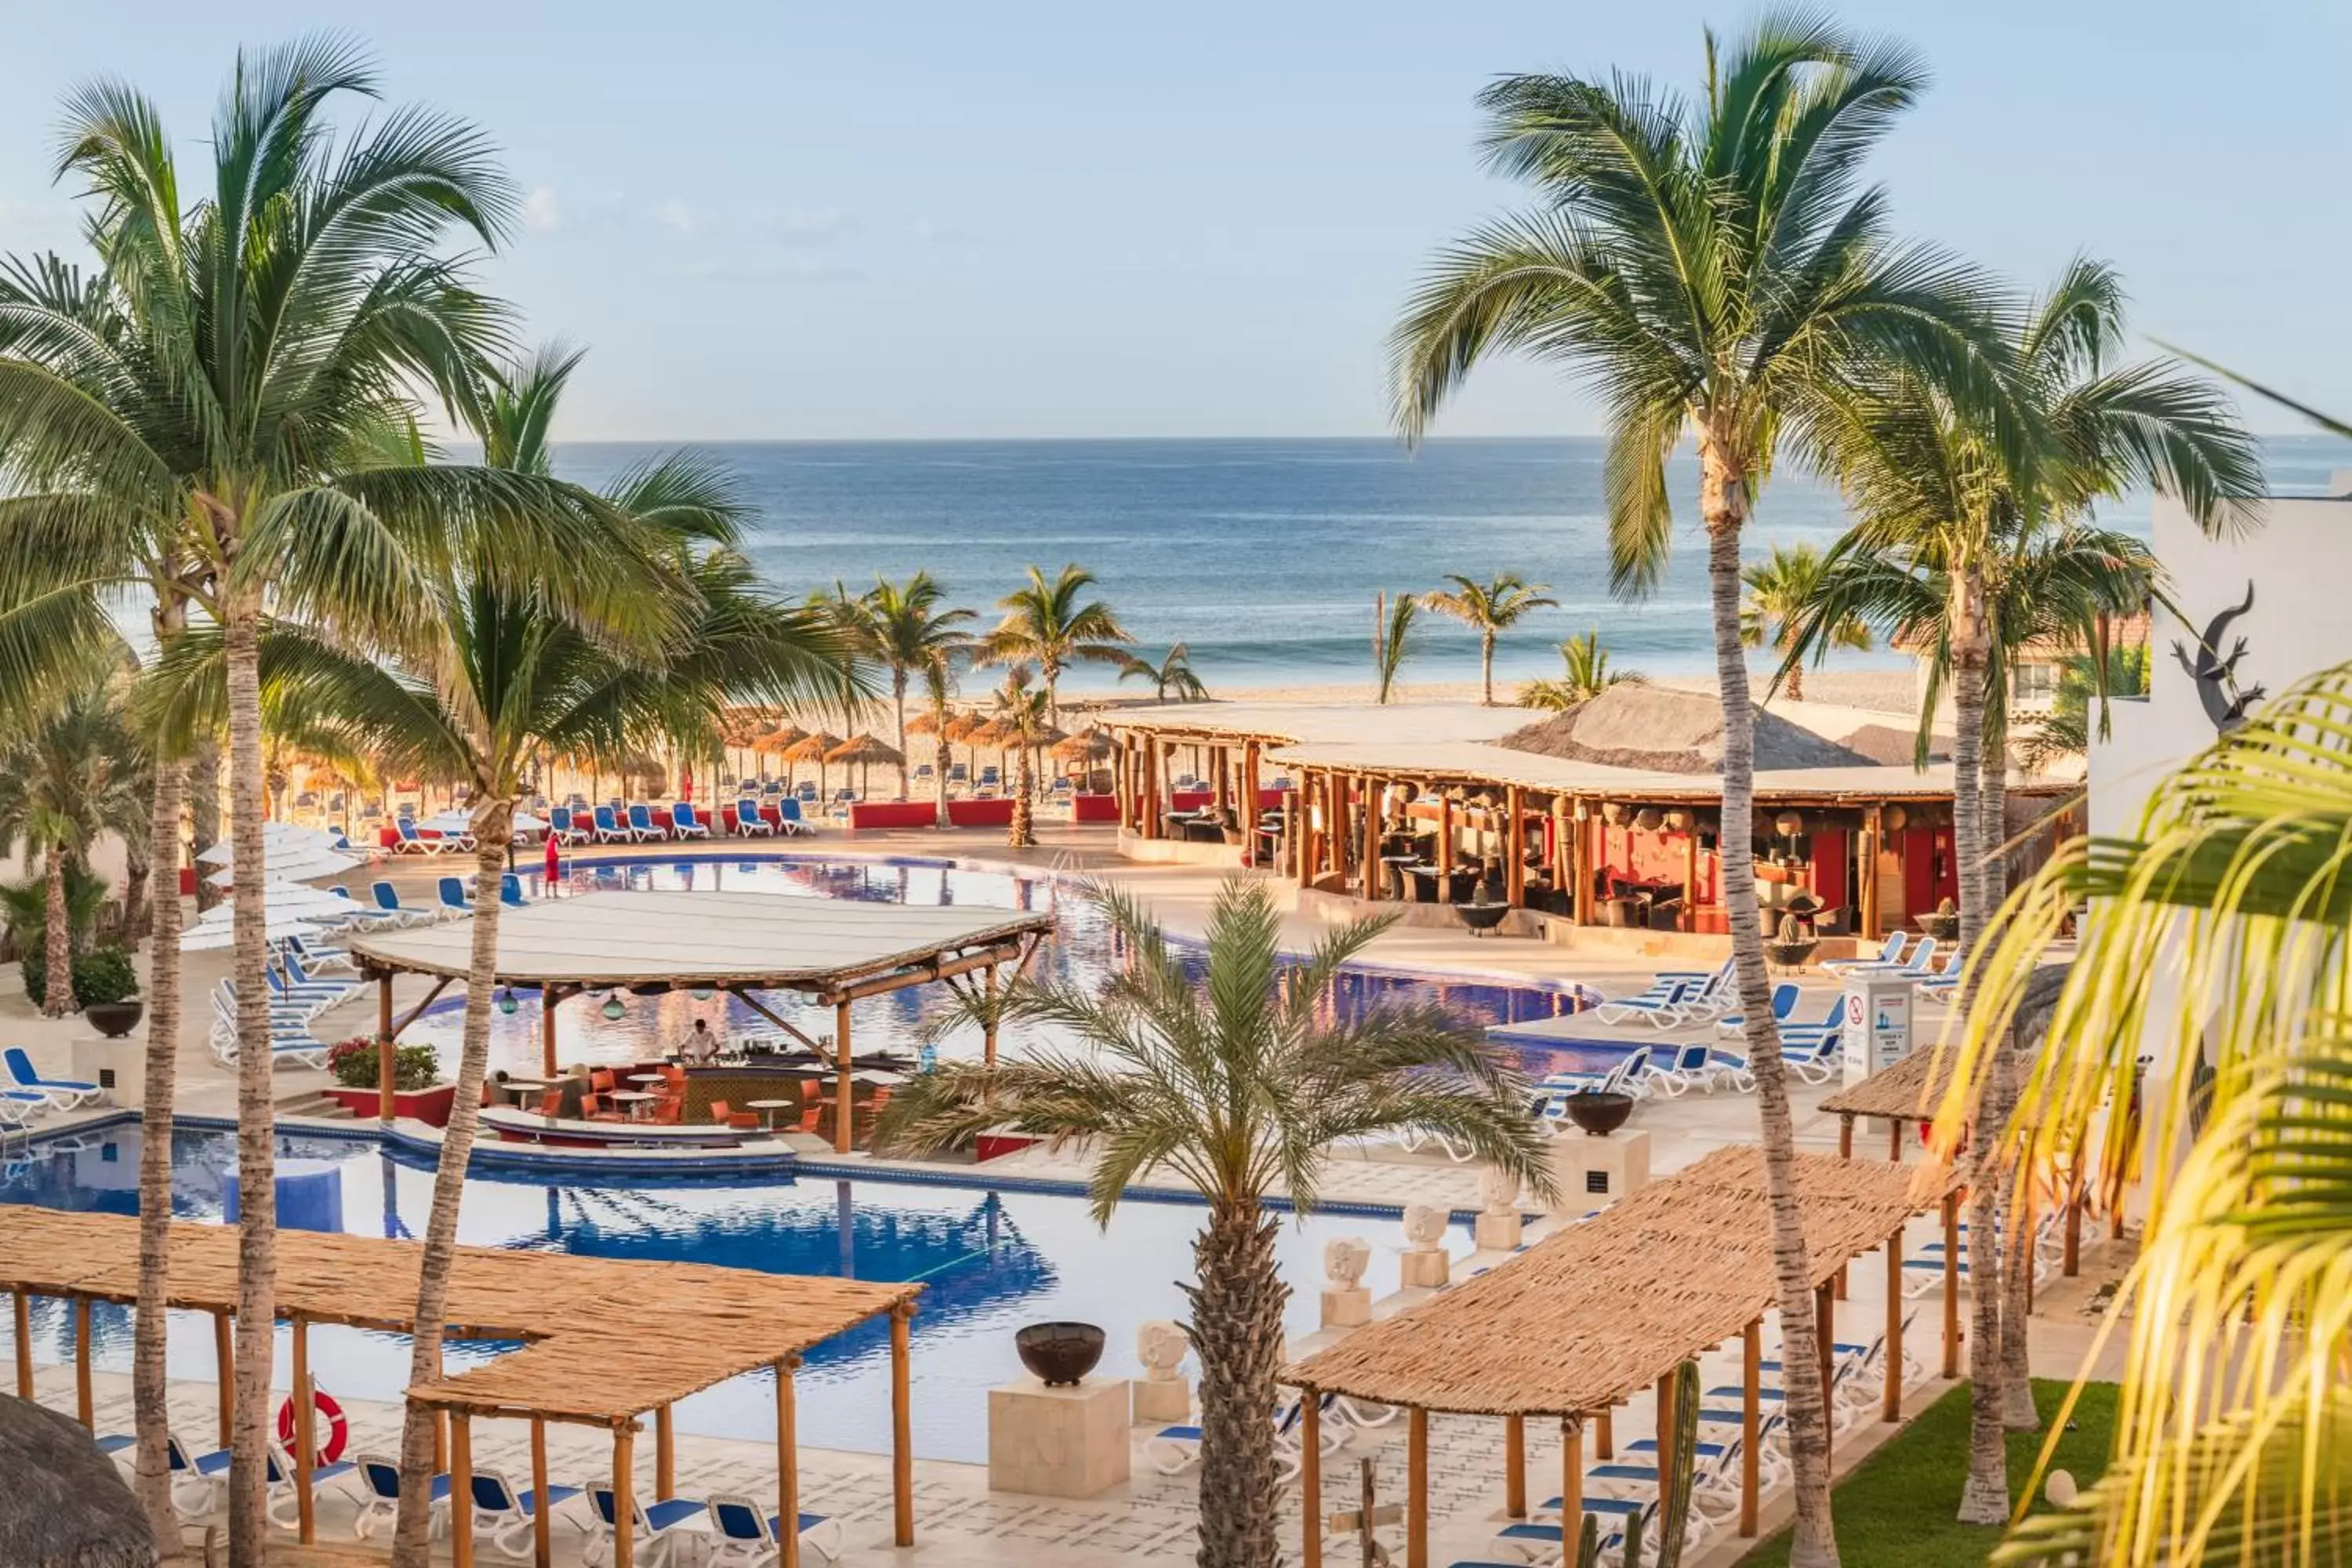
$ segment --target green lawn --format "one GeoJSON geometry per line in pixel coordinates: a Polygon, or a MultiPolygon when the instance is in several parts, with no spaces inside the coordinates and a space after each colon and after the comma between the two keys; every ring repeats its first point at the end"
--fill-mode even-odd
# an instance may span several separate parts
{"type": "MultiPolygon", "coordinates": [[[[1869,1457],[1833,1493],[1836,1532],[1843,1561],[1873,1568],[1962,1568],[1984,1563],[2000,1533],[1990,1528],[1959,1525],[1955,1519],[1965,1472],[1969,1423],[1969,1390],[1964,1384],[1936,1401],[1895,1439],[1869,1457]]],[[[2074,1430],[2066,1434],[2053,1462],[2085,1486],[2105,1468],[2116,1405],[2115,1384],[2087,1386],[2074,1414],[2074,1430]]],[[[2009,1447],[2009,1473],[2013,1495],[2033,1472],[2044,1433],[2012,1435],[2009,1447]]],[[[1788,1535],[1766,1541],[1742,1561],[1743,1568],[1781,1568],[1788,1561],[1788,1535]]],[[[2056,1412],[2067,1384],[2037,1379],[2034,1396],[2046,1420],[2056,1412]]]]}

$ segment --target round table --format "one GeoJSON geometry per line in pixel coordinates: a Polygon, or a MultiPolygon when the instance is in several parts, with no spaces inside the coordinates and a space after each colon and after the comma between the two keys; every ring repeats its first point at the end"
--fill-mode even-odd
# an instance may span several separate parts
{"type": "Polygon", "coordinates": [[[660,1072],[648,1072],[630,1075],[628,1079],[629,1082],[649,1087],[667,1082],[667,1075],[660,1072]]]}
{"type": "Polygon", "coordinates": [[[555,1080],[510,1077],[497,1085],[500,1091],[510,1096],[518,1106],[524,1105],[535,1095],[543,1094],[547,1089],[556,1087],[555,1080]]]}
{"type": "Polygon", "coordinates": [[[747,1109],[762,1112],[764,1131],[771,1132],[775,1131],[774,1120],[776,1111],[796,1108],[801,1102],[795,1100],[784,1099],[762,1099],[745,1101],[747,1109]]]}
{"type": "Polygon", "coordinates": [[[625,1107],[631,1120],[642,1120],[645,1110],[656,1097],[648,1092],[638,1090],[613,1090],[607,1098],[625,1107]]]}

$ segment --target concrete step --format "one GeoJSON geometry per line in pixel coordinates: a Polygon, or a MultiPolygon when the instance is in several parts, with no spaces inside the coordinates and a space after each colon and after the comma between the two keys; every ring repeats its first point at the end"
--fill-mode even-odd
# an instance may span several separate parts
{"type": "Polygon", "coordinates": [[[352,1119],[350,1111],[339,1101],[321,1092],[312,1091],[281,1099],[275,1103],[274,1111],[280,1115],[331,1119],[352,1119]]]}

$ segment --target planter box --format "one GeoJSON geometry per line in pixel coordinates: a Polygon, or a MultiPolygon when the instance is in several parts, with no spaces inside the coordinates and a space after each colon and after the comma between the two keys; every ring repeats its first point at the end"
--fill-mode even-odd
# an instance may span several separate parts
{"type": "MultiPolygon", "coordinates": [[[[395,1118],[419,1121],[438,1129],[446,1127],[454,1102],[455,1084],[438,1084],[416,1091],[395,1091],[394,1101],[395,1118]]],[[[377,1118],[380,1103],[380,1093],[376,1088],[354,1089],[334,1086],[325,1091],[354,1117],[370,1121],[377,1118]]]]}
{"type": "Polygon", "coordinates": [[[895,828],[920,828],[933,826],[936,821],[936,805],[927,801],[905,801],[901,802],[857,802],[851,805],[847,825],[850,829],[895,828]]]}
{"type": "Polygon", "coordinates": [[[1118,801],[1115,795],[1107,794],[1096,795],[1081,794],[1072,797],[1072,821],[1081,823],[1106,823],[1118,821],[1118,801]]]}
{"type": "Polygon", "coordinates": [[[951,800],[949,804],[950,820],[954,826],[1007,826],[1011,823],[1014,802],[1009,798],[951,800]]]}

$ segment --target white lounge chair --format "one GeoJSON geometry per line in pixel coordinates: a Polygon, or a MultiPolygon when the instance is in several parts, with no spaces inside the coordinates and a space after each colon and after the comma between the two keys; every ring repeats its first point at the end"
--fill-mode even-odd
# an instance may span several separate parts
{"type": "Polygon", "coordinates": [[[18,1091],[37,1094],[59,1110],[72,1110],[87,1104],[95,1104],[104,1093],[100,1084],[77,1080],[48,1079],[42,1076],[34,1066],[27,1053],[21,1047],[9,1047],[0,1058],[5,1064],[7,1083],[18,1091]]]}
{"type": "MultiPolygon", "coordinates": [[[[741,1564],[745,1568],[761,1568],[777,1561],[783,1525],[782,1516],[772,1514],[751,1498],[738,1494],[715,1493],[707,1501],[713,1537],[707,1560],[711,1564],[741,1564]]],[[[840,1556],[843,1535],[841,1522],[828,1516],[801,1511],[795,1523],[801,1545],[832,1563],[840,1556]]]]}

